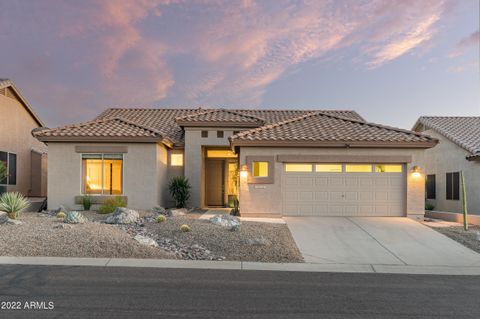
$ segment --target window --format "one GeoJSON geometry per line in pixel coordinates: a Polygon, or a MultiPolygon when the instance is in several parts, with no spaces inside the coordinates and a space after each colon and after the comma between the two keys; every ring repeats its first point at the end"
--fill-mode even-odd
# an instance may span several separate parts
{"type": "Polygon", "coordinates": [[[400,173],[403,171],[402,166],[401,164],[377,164],[375,167],[375,172],[384,173],[400,173]]]}
{"type": "Polygon", "coordinates": [[[227,150],[216,149],[212,150],[207,150],[207,157],[210,158],[237,158],[237,155],[231,150],[227,150]]]}
{"type": "Polygon", "coordinates": [[[253,176],[256,177],[268,177],[268,169],[269,163],[267,162],[258,162],[254,161],[253,164],[253,176]]]}
{"type": "Polygon", "coordinates": [[[342,164],[316,164],[315,167],[315,171],[318,172],[342,172],[342,164]]]}
{"type": "Polygon", "coordinates": [[[173,166],[183,166],[183,154],[179,153],[172,153],[170,156],[170,165],[173,166]]]}
{"type": "Polygon", "coordinates": [[[201,130],[201,137],[204,138],[208,138],[208,131],[203,130],[202,132],[201,130]]]}
{"type": "Polygon", "coordinates": [[[450,173],[446,173],[446,199],[449,200],[459,200],[459,172],[454,172],[450,173]]]}
{"type": "Polygon", "coordinates": [[[436,176],[434,175],[427,175],[426,178],[426,198],[429,199],[435,199],[436,197],[436,176]]]}
{"type": "Polygon", "coordinates": [[[123,154],[82,154],[83,194],[96,194],[119,195],[123,193],[123,154]]]}
{"type": "Polygon", "coordinates": [[[288,172],[312,172],[312,164],[285,164],[285,171],[288,172]]]}
{"type": "Polygon", "coordinates": [[[223,138],[224,136],[224,131],[217,131],[217,138],[223,138]]]}
{"type": "Polygon", "coordinates": [[[344,171],[349,172],[357,172],[364,173],[368,172],[368,173],[372,172],[372,165],[368,164],[346,164],[345,166],[346,170],[344,171]]]}
{"type": "Polygon", "coordinates": [[[16,185],[17,169],[17,155],[13,153],[4,152],[0,152],[0,161],[3,162],[3,163],[7,170],[7,177],[2,180],[0,180],[0,185],[16,185]]]}

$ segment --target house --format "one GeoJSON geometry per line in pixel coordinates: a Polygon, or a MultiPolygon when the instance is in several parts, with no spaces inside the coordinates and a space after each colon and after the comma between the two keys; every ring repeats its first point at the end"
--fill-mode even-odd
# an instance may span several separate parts
{"type": "Polygon", "coordinates": [[[424,213],[424,181],[421,174],[425,149],[433,147],[437,141],[420,133],[369,123],[354,111],[328,110],[176,109],[124,109],[114,108],[107,110],[91,121],[57,128],[36,131],[34,135],[49,146],[49,206],[53,208],[62,204],[74,207],[79,204],[81,194],[91,194],[97,203],[110,196],[125,196],[130,207],[148,209],[156,205],[168,206],[172,205],[167,186],[170,177],[182,175],[189,179],[192,189],[189,205],[199,207],[225,207],[238,195],[242,215],[347,216],[404,216],[424,213]]]}
{"type": "Polygon", "coordinates": [[[44,125],[40,119],[12,81],[5,79],[0,79],[0,159],[8,169],[8,177],[0,182],[0,187],[9,191],[17,191],[22,193],[26,196],[46,196],[47,188],[47,146],[32,136],[31,131],[44,125]]]}
{"type": "Polygon", "coordinates": [[[462,213],[460,176],[459,172],[463,171],[465,179],[469,214],[480,214],[480,117],[476,116],[423,116],[418,119],[413,128],[414,131],[425,133],[439,140],[438,146],[425,151],[426,195],[427,202],[431,203],[436,211],[462,213]]]}

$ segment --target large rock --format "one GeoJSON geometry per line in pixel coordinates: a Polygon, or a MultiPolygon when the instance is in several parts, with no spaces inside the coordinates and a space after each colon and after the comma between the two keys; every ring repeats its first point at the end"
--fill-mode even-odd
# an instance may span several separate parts
{"type": "Polygon", "coordinates": [[[159,206],[157,206],[152,209],[152,211],[156,214],[160,214],[162,215],[169,216],[170,212],[163,207],[159,206]]]}
{"type": "Polygon", "coordinates": [[[240,225],[241,225],[240,221],[237,217],[226,214],[221,214],[223,215],[216,215],[210,218],[209,220],[211,223],[225,227],[233,231],[236,231],[240,229],[240,225]]]}
{"type": "Polygon", "coordinates": [[[59,214],[57,213],[64,212],[66,215],[68,211],[69,213],[69,209],[62,205],[61,204],[58,208],[53,210],[49,211],[49,214],[54,215],[59,214]]]}
{"type": "Polygon", "coordinates": [[[179,208],[177,209],[173,209],[169,210],[170,214],[170,216],[174,217],[178,216],[182,216],[186,215],[187,212],[188,214],[188,210],[185,208],[179,208]]]}
{"type": "Polygon", "coordinates": [[[153,247],[158,247],[158,243],[153,239],[149,237],[144,236],[139,234],[137,234],[134,238],[136,241],[143,245],[153,247]]]}
{"type": "Polygon", "coordinates": [[[139,218],[139,215],[137,211],[130,209],[121,207],[117,207],[112,215],[107,218],[105,222],[109,224],[129,224],[137,222],[139,218]]]}
{"type": "Polygon", "coordinates": [[[8,219],[8,214],[6,212],[0,211],[0,224],[2,224],[6,223],[9,218],[8,219]]]}
{"type": "Polygon", "coordinates": [[[249,238],[244,239],[244,243],[251,246],[265,246],[270,245],[270,241],[265,238],[262,236],[259,237],[249,238]]]}
{"type": "Polygon", "coordinates": [[[85,223],[87,220],[87,218],[83,216],[80,212],[76,211],[72,211],[67,213],[63,221],[64,223],[69,224],[78,224],[85,223]]]}

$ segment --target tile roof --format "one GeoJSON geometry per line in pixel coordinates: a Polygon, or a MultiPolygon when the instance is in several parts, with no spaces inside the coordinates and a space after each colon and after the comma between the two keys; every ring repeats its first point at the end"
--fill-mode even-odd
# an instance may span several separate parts
{"type": "Polygon", "coordinates": [[[470,152],[474,156],[480,156],[480,116],[421,116],[414,126],[414,130],[419,130],[420,123],[427,128],[431,129],[444,136],[461,147],[470,152]]]}
{"type": "Polygon", "coordinates": [[[229,138],[233,146],[238,145],[245,145],[288,144],[296,146],[341,145],[361,146],[372,145],[384,146],[388,145],[428,147],[434,146],[437,140],[423,134],[406,130],[381,125],[337,116],[321,112],[312,112],[301,116],[281,122],[242,132],[229,138]]]}
{"type": "Polygon", "coordinates": [[[36,129],[31,133],[40,140],[48,141],[55,140],[61,140],[65,138],[77,140],[93,140],[100,139],[102,140],[106,138],[110,139],[128,140],[132,139],[139,140],[143,139],[152,140],[162,140],[163,137],[161,133],[153,129],[141,126],[130,121],[120,118],[110,118],[106,119],[99,119],[78,124],[70,125],[58,128],[50,129],[36,129]]]}
{"type": "Polygon", "coordinates": [[[225,109],[212,109],[210,110],[200,111],[195,113],[179,117],[176,118],[176,123],[181,126],[206,126],[210,125],[214,126],[233,127],[258,127],[265,124],[265,120],[259,118],[254,116],[225,109]]]}

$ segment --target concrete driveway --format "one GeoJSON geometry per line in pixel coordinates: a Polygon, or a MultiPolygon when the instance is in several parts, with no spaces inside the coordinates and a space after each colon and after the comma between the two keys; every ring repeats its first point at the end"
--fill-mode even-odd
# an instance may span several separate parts
{"type": "Polygon", "coordinates": [[[480,255],[458,243],[420,223],[408,218],[382,217],[285,217],[288,226],[306,262],[315,263],[347,264],[358,265],[362,264],[379,265],[446,266],[480,266],[480,255]]]}

